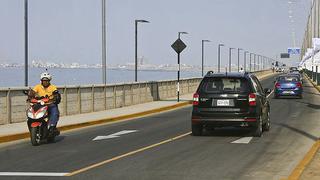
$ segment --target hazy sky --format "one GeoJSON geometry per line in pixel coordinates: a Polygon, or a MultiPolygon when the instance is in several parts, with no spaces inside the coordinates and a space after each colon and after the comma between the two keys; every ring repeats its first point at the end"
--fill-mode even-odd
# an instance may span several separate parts
{"type": "MultiPolygon", "coordinates": [[[[188,46],[181,56],[182,63],[196,65],[200,65],[201,57],[201,39],[208,39],[212,42],[206,44],[206,65],[217,65],[217,43],[225,43],[226,47],[222,48],[222,60],[227,63],[228,47],[239,47],[249,51],[274,58],[278,54],[293,46],[292,31],[296,31],[296,44],[300,47],[310,6],[312,0],[290,0],[294,3],[289,5],[288,0],[149,0],[107,0],[107,60],[107,64],[121,64],[134,62],[134,19],[141,19],[150,20],[150,24],[139,24],[139,43],[138,54],[145,57],[152,64],[176,64],[176,54],[169,46],[176,40],[178,31],[188,31],[188,35],[182,35],[182,39],[188,46]],[[288,10],[291,6],[294,23],[290,22],[288,10]]],[[[29,60],[40,59],[55,62],[75,62],[92,64],[101,62],[101,0],[29,0],[29,60]]],[[[0,0],[0,63],[7,62],[24,63],[24,0],[0,0]]]]}

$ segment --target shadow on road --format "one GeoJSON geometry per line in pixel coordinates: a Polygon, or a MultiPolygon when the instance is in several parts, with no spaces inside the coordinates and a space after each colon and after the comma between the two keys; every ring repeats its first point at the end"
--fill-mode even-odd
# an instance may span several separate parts
{"type": "Polygon", "coordinates": [[[304,91],[303,93],[315,95],[320,96],[320,94],[319,93],[315,93],[307,91],[304,91]]]}
{"type": "Polygon", "coordinates": [[[209,128],[205,128],[203,134],[203,136],[211,136],[228,137],[243,137],[252,136],[252,130],[249,128],[241,128],[231,127],[227,127],[225,128],[213,128],[215,129],[209,128]]]}
{"type": "Polygon", "coordinates": [[[291,130],[308,138],[314,140],[314,141],[319,140],[319,137],[317,137],[313,135],[301,130],[296,128],[283,123],[273,123],[273,124],[281,126],[291,130]]]}
{"type": "Polygon", "coordinates": [[[296,101],[297,103],[306,104],[308,108],[309,107],[315,109],[320,109],[320,105],[309,103],[308,102],[296,101]]]}

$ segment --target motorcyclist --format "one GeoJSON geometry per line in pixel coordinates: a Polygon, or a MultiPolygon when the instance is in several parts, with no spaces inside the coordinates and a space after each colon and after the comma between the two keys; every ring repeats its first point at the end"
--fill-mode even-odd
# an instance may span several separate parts
{"type": "Polygon", "coordinates": [[[56,128],[59,118],[60,113],[59,112],[58,105],[61,101],[61,97],[59,91],[58,91],[56,86],[50,83],[51,79],[52,81],[52,76],[47,72],[43,72],[40,76],[41,83],[35,86],[33,89],[37,96],[42,97],[47,97],[51,103],[48,105],[49,123],[49,133],[54,133],[54,135],[59,135],[60,131],[56,128]]]}

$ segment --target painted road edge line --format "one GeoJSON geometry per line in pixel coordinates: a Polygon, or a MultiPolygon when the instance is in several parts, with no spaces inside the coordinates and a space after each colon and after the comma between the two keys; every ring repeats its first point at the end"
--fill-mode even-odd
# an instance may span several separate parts
{"type": "Polygon", "coordinates": [[[315,155],[318,150],[320,146],[320,140],[319,140],[317,141],[316,141],[308,152],[300,162],[295,168],[288,178],[288,180],[295,180],[299,179],[299,178],[302,174],[306,167],[311,161],[315,155]]]}
{"type": "MultiPolygon", "coordinates": [[[[127,115],[102,119],[86,122],[58,127],[59,131],[66,131],[76,129],[78,129],[95,125],[97,125],[112,122],[114,122],[122,120],[136,118],[145,116],[153,114],[167,111],[186,106],[191,104],[193,102],[191,101],[187,101],[185,102],[179,103],[172,105],[146,111],[142,112],[135,113],[127,115]]],[[[23,132],[25,133],[11,134],[13,135],[1,136],[0,139],[0,144],[2,143],[9,142],[17,140],[25,139],[29,137],[29,132],[23,132]]]]}
{"type": "MultiPolygon", "coordinates": [[[[317,140],[313,145],[306,155],[304,157],[295,168],[292,172],[287,179],[290,180],[297,180],[301,176],[305,169],[307,165],[311,162],[315,155],[318,150],[319,150],[320,146],[320,140],[317,140]]],[[[311,80],[308,76],[303,76],[306,77],[309,81],[315,88],[316,89],[320,92],[320,90],[311,80]]]]}
{"type": "Polygon", "coordinates": [[[0,172],[0,176],[38,176],[47,177],[49,176],[58,177],[64,176],[69,173],[60,173],[44,172],[0,172]]]}
{"type": "Polygon", "coordinates": [[[135,150],[122,155],[117,156],[110,159],[105,160],[98,163],[94,164],[91,165],[74,171],[65,175],[66,176],[73,176],[77,174],[79,174],[92,169],[109,163],[126,157],[133,155],[138,153],[155,147],[171,142],[182,138],[191,134],[191,132],[190,132],[183,134],[163,141],[162,141],[158,143],[135,150]]]}

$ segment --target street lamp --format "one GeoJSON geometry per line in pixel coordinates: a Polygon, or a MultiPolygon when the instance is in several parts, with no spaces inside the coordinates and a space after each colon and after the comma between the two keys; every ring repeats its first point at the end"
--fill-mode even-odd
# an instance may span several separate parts
{"type": "Polygon", "coordinates": [[[220,72],[220,52],[221,46],[224,46],[224,44],[219,44],[218,47],[218,72],[220,72]]]}
{"type": "Polygon", "coordinates": [[[204,42],[210,42],[210,40],[202,40],[202,77],[204,74],[204,42]]]}
{"type": "Polygon", "coordinates": [[[229,48],[229,72],[231,72],[231,60],[232,62],[231,51],[234,49],[236,48],[229,48]]]}
{"type": "Polygon", "coordinates": [[[135,82],[137,82],[137,63],[138,65],[137,58],[138,60],[137,55],[137,29],[138,23],[149,23],[149,21],[143,20],[135,20],[135,82]]]}
{"type": "Polygon", "coordinates": [[[246,54],[250,52],[246,51],[244,53],[244,70],[246,73],[246,65],[247,65],[246,61],[247,57],[246,59],[246,54]]]}
{"type": "Polygon", "coordinates": [[[178,32],[178,37],[180,40],[180,34],[189,34],[186,32],[178,32]]]}
{"type": "Polygon", "coordinates": [[[102,81],[105,86],[106,84],[106,0],[102,0],[101,2],[102,8],[102,81]]]}
{"type": "Polygon", "coordinates": [[[252,55],[255,53],[250,53],[250,59],[249,68],[249,72],[251,72],[252,68],[252,55]]]}
{"type": "Polygon", "coordinates": [[[27,88],[28,84],[28,0],[25,0],[24,3],[24,9],[25,9],[24,13],[24,17],[25,21],[24,20],[25,26],[25,30],[24,28],[25,32],[25,85],[27,88]]]}
{"type": "Polygon", "coordinates": [[[238,48],[238,73],[240,70],[240,66],[239,68],[240,64],[240,56],[239,58],[240,54],[240,50],[244,50],[242,48],[238,48]]]}
{"type": "Polygon", "coordinates": [[[254,54],[254,61],[253,65],[254,64],[253,70],[255,73],[256,69],[256,54],[254,54]]]}

